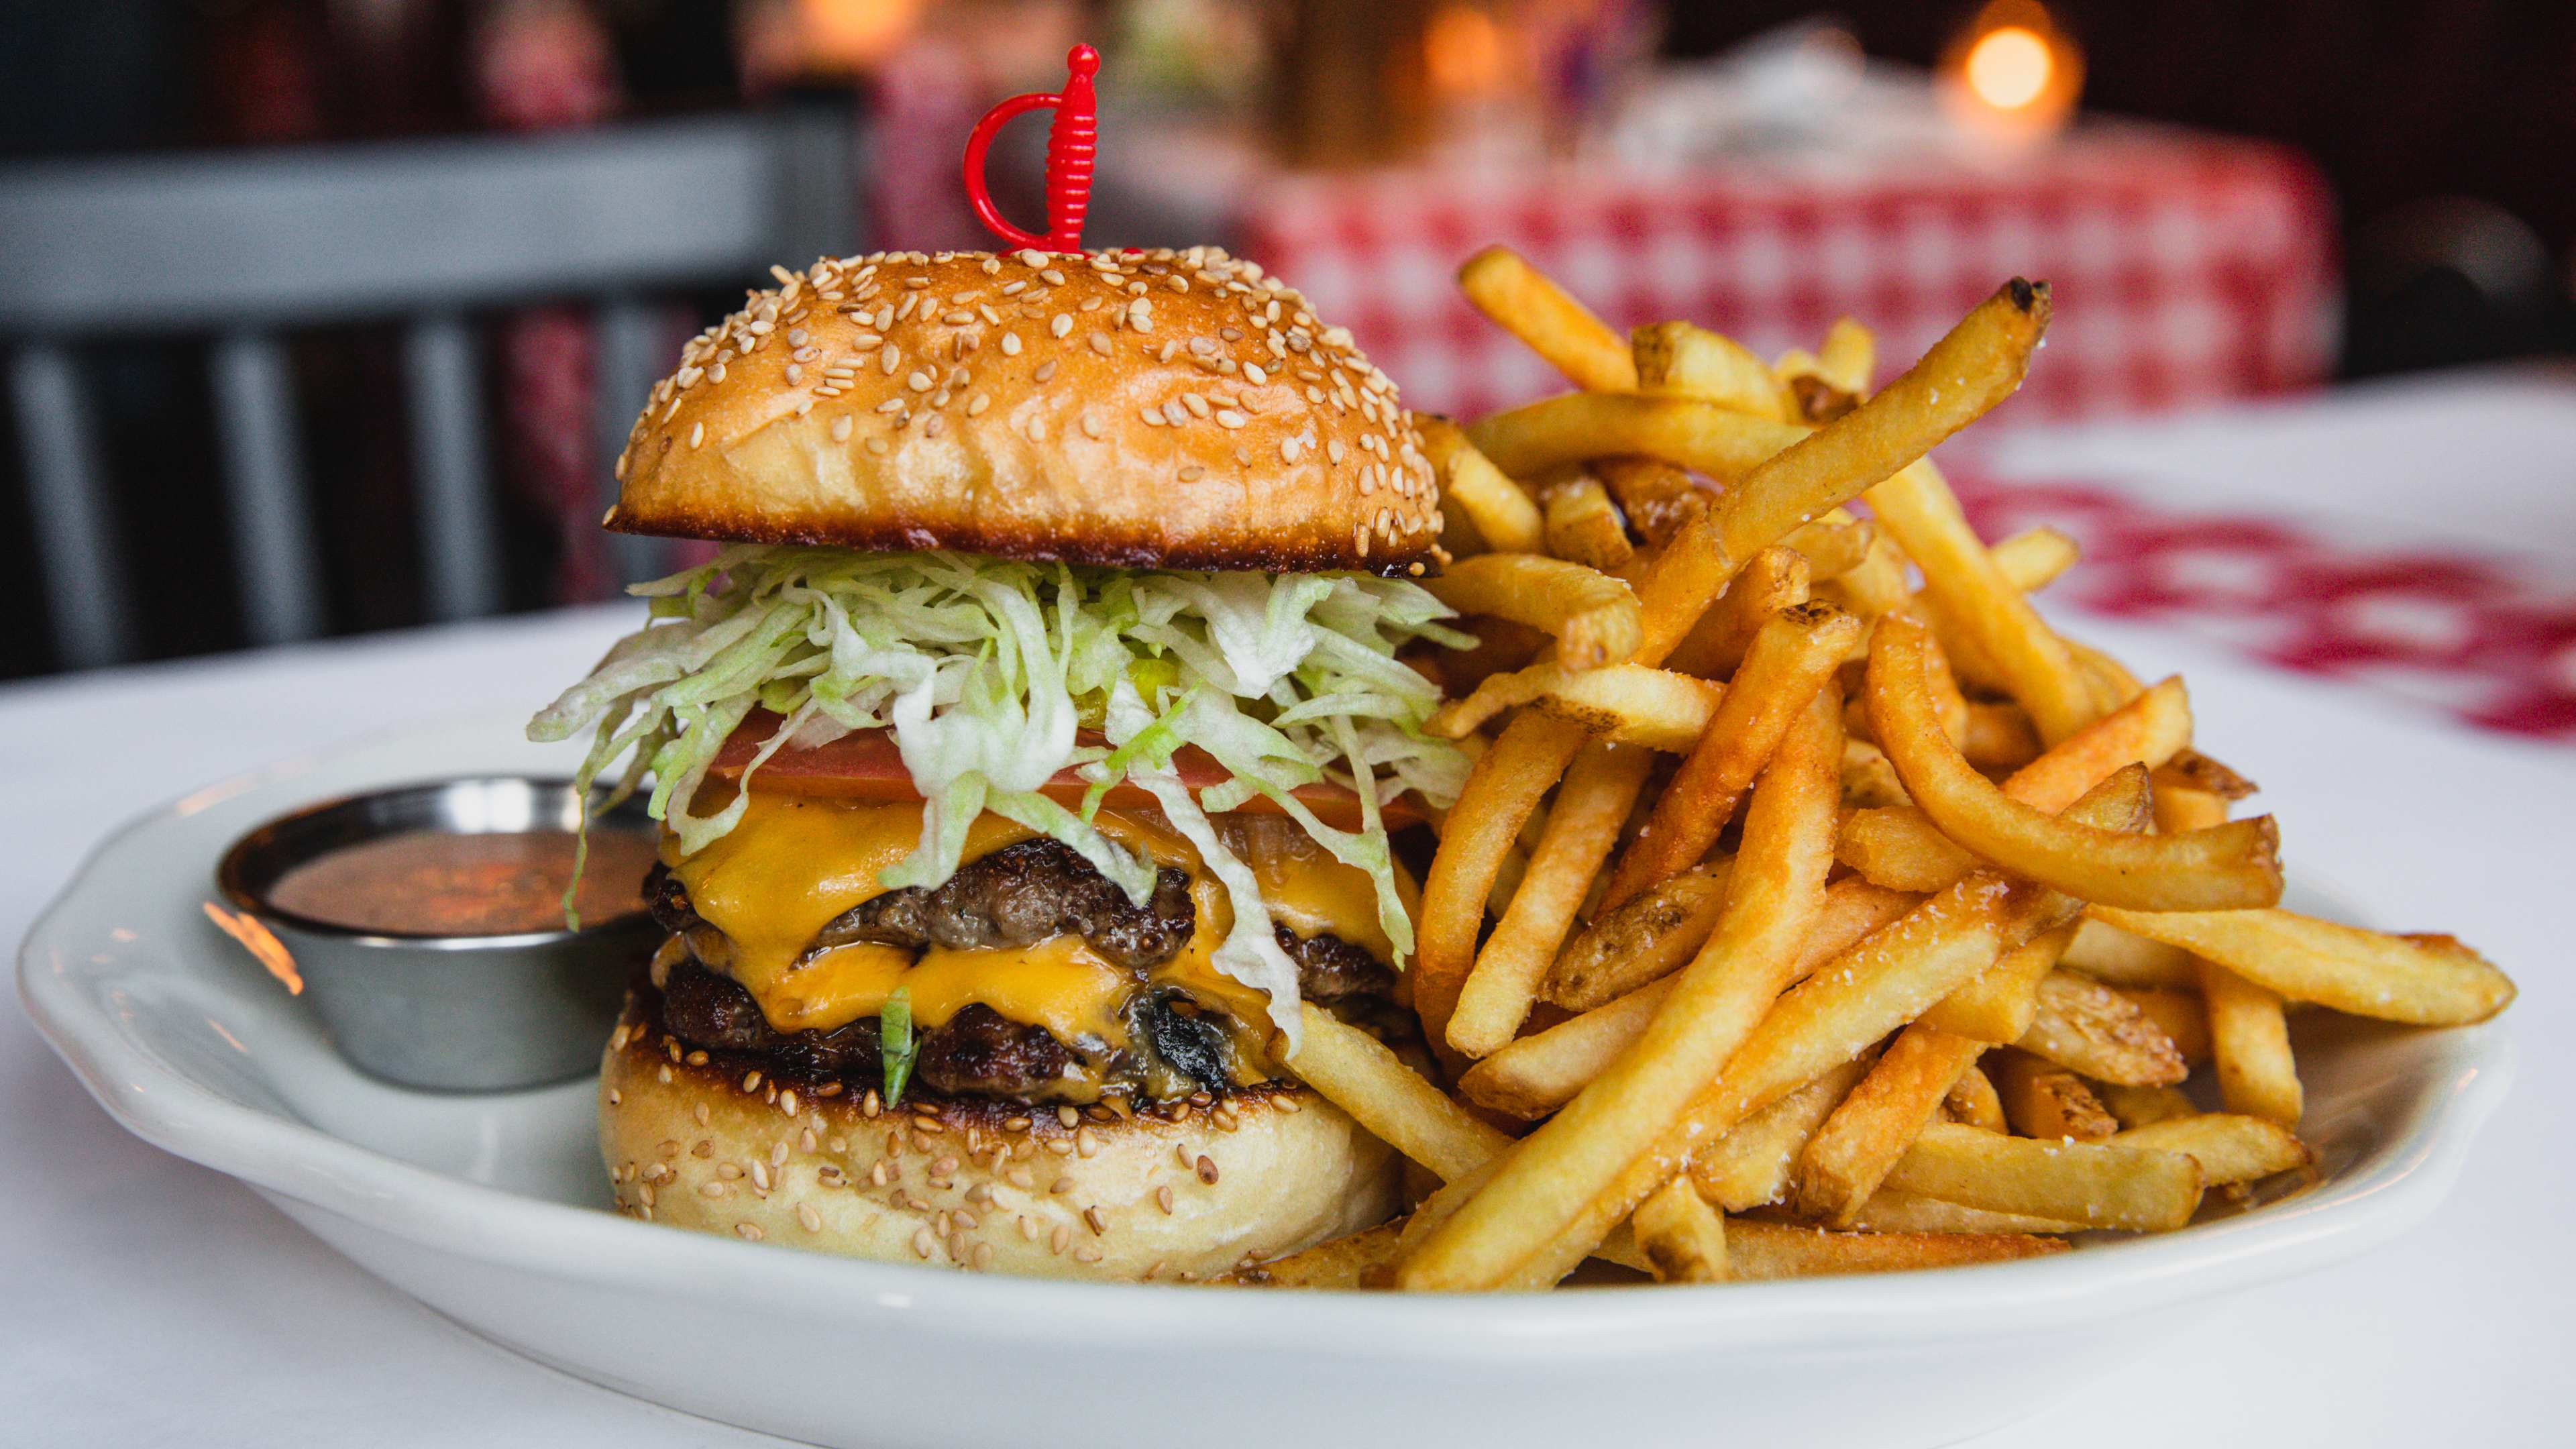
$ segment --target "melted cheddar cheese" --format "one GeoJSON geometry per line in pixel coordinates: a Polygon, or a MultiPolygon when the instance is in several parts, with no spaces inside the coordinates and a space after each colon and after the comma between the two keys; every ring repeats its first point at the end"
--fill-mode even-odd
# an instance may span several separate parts
{"type": "MultiPolygon", "coordinates": [[[[685,858],[666,834],[663,853],[698,914],[728,940],[724,971],[753,995],[771,1025],[781,1031],[828,1030],[878,1013],[896,988],[904,989],[916,1023],[936,1028],[970,1004],[982,1004],[1010,1020],[1041,1026],[1064,1042],[1125,1046],[1121,1008],[1139,983],[1070,932],[1026,948],[910,950],[876,944],[841,945],[799,966],[796,960],[825,924],[885,891],[878,878],[916,847],[922,824],[922,806],[755,793],[736,828],[685,858]]],[[[1255,1052],[1266,1029],[1267,997],[1218,970],[1211,959],[1233,924],[1231,901],[1189,842],[1153,812],[1101,811],[1095,822],[1105,835],[1157,863],[1188,871],[1197,924],[1180,952],[1148,973],[1147,981],[1179,989],[1234,1019],[1238,1046],[1255,1052]]],[[[1366,875],[1332,860],[1299,836],[1303,852],[1264,841],[1246,852],[1277,920],[1303,936],[1327,931],[1384,957],[1390,955],[1366,875]]],[[[984,815],[971,826],[963,859],[969,861],[1037,834],[997,816],[984,815]]]]}

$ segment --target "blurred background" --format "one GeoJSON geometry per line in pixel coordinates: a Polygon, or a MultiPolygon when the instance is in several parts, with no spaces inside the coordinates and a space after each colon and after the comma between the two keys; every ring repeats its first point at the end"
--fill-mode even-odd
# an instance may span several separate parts
{"type": "MultiPolygon", "coordinates": [[[[2512,363],[2545,371],[2575,346],[2576,6],[2491,0],[1845,3],[1838,6],[1555,0],[0,0],[0,564],[14,580],[0,678],[597,600],[679,553],[598,532],[614,447],[681,340],[768,277],[825,251],[986,245],[958,186],[957,155],[976,116],[1009,93],[1058,88],[1069,43],[1101,45],[1103,170],[1089,244],[1221,242],[1285,273],[1396,377],[1414,407],[1473,414],[1559,385],[1454,297],[1455,263],[1487,241],[1517,246],[1619,325],[1687,315],[1771,352],[1812,343],[1838,312],[1860,314],[1901,364],[2007,274],[2049,276],[2061,306],[2047,359],[1996,427],[2166,417],[2378,375],[2512,363]]],[[[991,169],[1005,208],[1034,226],[1041,122],[1010,129],[991,169]]]]}

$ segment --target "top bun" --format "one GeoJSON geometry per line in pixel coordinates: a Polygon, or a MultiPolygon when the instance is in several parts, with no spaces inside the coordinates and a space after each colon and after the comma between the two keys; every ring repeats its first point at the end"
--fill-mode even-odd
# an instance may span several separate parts
{"type": "Polygon", "coordinates": [[[773,269],[781,284],[687,344],[678,372],[658,383],[617,464],[622,493],[605,526],[630,533],[891,550],[941,549],[1127,567],[1422,574],[1435,564],[1440,524],[1431,470],[1393,384],[1287,286],[1214,248],[1087,254],[902,252],[818,263],[804,275],[773,269]]]}

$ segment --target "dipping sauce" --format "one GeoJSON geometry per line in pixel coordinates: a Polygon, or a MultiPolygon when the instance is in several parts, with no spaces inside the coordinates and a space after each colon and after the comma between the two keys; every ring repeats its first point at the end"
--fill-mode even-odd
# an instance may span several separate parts
{"type": "MultiPolygon", "coordinates": [[[[573,878],[576,837],[567,832],[461,833],[423,830],[388,836],[325,854],[283,873],[269,894],[272,904],[291,913],[357,930],[418,935],[486,936],[560,930],[565,924],[561,897],[573,878]]],[[[657,857],[654,838],[631,830],[594,829],[574,904],[584,927],[641,910],[641,881],[657,857]]]]}

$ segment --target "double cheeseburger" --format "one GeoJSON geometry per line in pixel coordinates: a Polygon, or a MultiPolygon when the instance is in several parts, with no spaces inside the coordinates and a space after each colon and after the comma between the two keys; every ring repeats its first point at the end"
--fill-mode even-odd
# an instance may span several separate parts
{"type": "Polygon", "coordinates": [[[608,1044],[600,1086],[601,1147],[621,1210],[645,1220],[860,1256],[998,1271],[1119,1279],[1201,1277],[1379,1222],[1396,1207],[1399,1165],[1388,1148],[1287,1074],[1304,1003],[1402,1041],[1409,890],[1387,832],[1454,796],[1465,762],[1420,729],[1438,694],[1399,652],[1465,642],[1415,580],[1435,564],[1439,522],[1430,466],[1392,385],[1290,288],[1217,250],[1099,254],[898,253],[817,263],[691,342],[629,436],[608,528],[723,542],[712,562],[647,586],[654,617],[530,725],[532,738],[592,737],[583,776],[649,789],[662,840],[644,895],[667,934],[608,1044]]]}

